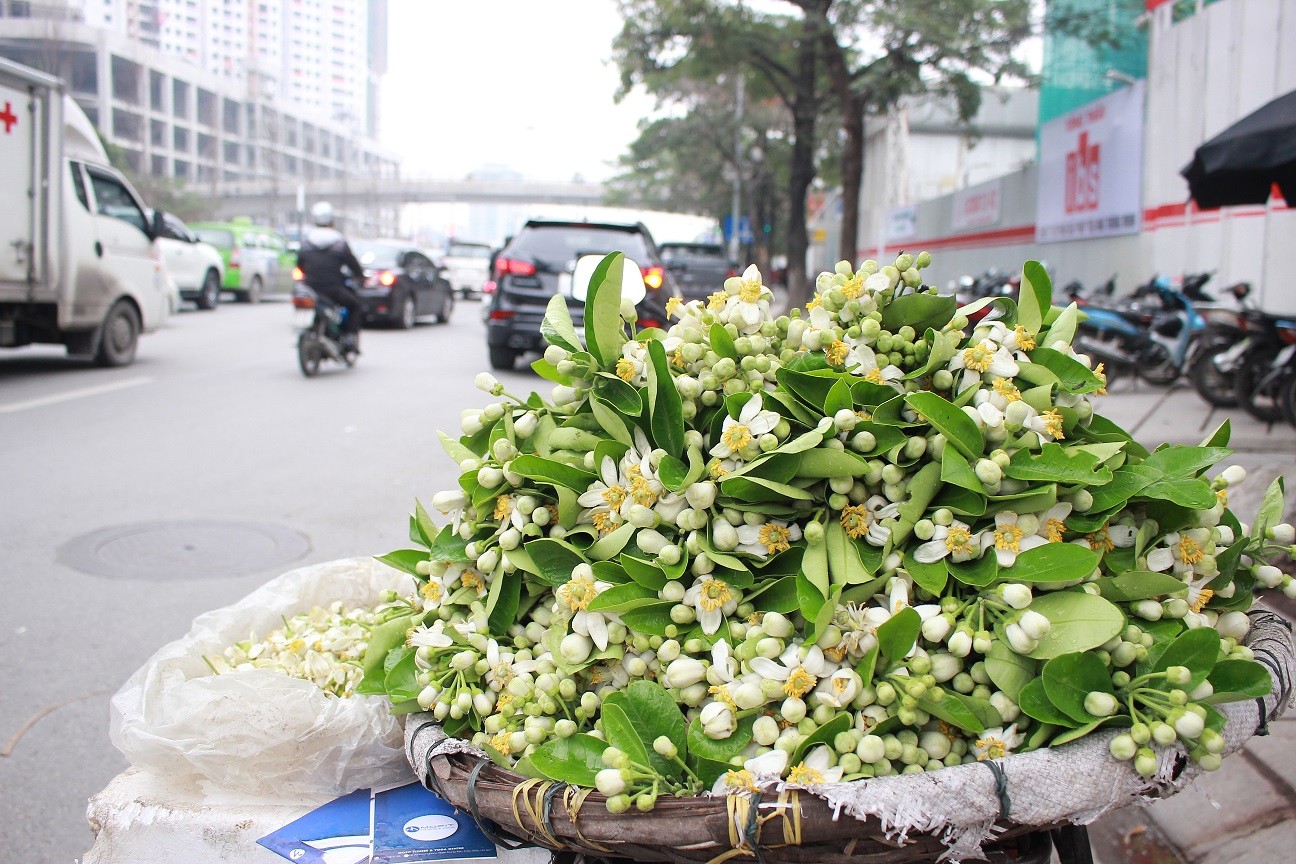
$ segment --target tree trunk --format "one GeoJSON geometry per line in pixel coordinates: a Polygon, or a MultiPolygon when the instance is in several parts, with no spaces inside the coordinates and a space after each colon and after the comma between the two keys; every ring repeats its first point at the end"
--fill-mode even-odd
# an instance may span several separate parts
{"type": "Polygon", "coordinates": [[[825,62],[839,106],[844,142],[841,157],[842,185],[842,211],[838,255],[838,259],[858,263],[859,205],[863,174],[864,146],[864,121],[865,95],[855,91],[843,51],[832,31],[825,15],[823,34],[825,62]]]}
{"type": "Polygon", "coordinates": [[[791,306],[803,306],[810,298],[811,284],[806,272],[806,256],[808,248],[806,209],[807,193],[815,175],[814,154],[815,121],[817,113],[816,73],[820,23],[818,16],[807,14],[805,21],[805,32],[798,45],[793,112],[794,140],[791,158],[788,192],[787,287],[791,306]]]}

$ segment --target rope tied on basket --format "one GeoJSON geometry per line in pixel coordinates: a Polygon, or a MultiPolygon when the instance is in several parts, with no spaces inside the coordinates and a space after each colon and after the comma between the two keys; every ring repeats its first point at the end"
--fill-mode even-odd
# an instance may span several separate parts
{"type": "Polygon", "coordinates": [[[597,851],[605,853],[614,853],[614,849],[598,843],[587,838],[580,829],[577,821],[582,807],[587,797],[595,791],[594,789],[566,786],[563,791],[563,803],[567,810],[569,820],[576,834],[577,840],[582,844],[597,851]]]}
{"type": "Polygon", "coordinates": [[[515,823],[525,831],[526,824],[521,815],[519,803],[521,797],[522,806],[542,841],[547,845],[557,847],[562,843],[554,836],[547,812],[548,805],[552,800],[552,793],[559,784],[539,778],[533,778],[514,786],[512,797],[512,810],[515,823]],[[533,790],[536,792],[534,806],[530,794],[533,790]]]}
{"type": "Polygon", "coordinates": [[[733,794],[726,796],[730,849],[711,860],[708,864],[720,864],[738,856],[753,856],[759,864],[766,864],[760,842],[761,827],[774,818],[782,818],[784,843],[769,845],[771,849],[786,846],[800,846],[802,842],[802,833],[799,794],[796,790],[781,790],[776,802],[769,804],[761,804],[762,793],[758,791],[745,795],[733,794]],[[758,815],[761,808],[771,809],[775,811],[763,816],[758,815]]]}
{"type": "Polygon", "coordinates": [[[479,814],[476,796],[476,784],[483,768],[492,763],[486,760],[481,760],[474,766],[469,775],[467,783],[467,807],[470,815],[479,828],[495,845],[511,851],[522,848],[527,845],[525,842],[508,839],[492,829],[494,823],[479,814]]]}
{"type": "Polygon", "coordinates": [[[1008,791],[1006,774],[1001,764],[995,760],[986,760],[979,763],[990,769],[995,778],[996,792],[999,801],[1000,819],[1006,819],[1011,815],[1012,804],[1008,791]]]}

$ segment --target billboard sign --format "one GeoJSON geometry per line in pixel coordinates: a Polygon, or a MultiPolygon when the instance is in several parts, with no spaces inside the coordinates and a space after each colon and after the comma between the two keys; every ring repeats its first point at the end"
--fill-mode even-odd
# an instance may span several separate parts
{"type": "Polygon", "coordinates": [[[1141,80],[1042,125],[1040,133],[1040,157],[1038,177],[1036,238],[1037,242],[1055,242],[1136,233],[1140,228],[1144,102],[1145,83],[1141,80]]]}
{"type": "Polygon", "coordinates": [[[991,181],[955,192],[952,201],[951,227],[955,232],[998,224],[1001,216],[1001,182],[996,179],[991,181]]]}

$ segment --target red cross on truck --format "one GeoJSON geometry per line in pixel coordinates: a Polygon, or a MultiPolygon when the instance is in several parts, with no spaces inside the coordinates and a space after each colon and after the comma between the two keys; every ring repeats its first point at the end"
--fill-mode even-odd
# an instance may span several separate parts
{"type": "Polygon", "coordinates": [[[0,123],[4,124],[6,134],[10,134],[13,127],[18,123],[19,117],[13,113],[11,103],[7,100],[4,105],[4,110],[0,114],[0,123]]]}

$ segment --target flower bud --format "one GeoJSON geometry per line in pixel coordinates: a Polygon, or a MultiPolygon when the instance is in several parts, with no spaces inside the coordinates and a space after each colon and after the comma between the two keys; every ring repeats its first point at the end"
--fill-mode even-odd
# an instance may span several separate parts
{"type": "Polygon", "coordinates": [[[1224,487],[1234,486],[1241,483],[1245,480],[1247,472],[1242,466],[1234,464],[1227,467],[1219,474],[1218,479],[1224,487]]]}
{"type": "Polygon", "coordinates": [[[1090,691],[1083,702],[1085,711],[1096,717],[1109,717],[1116,713],[1118,703],[1114,695],[1099,691],[1090,691]]]}
{"type": "Polygon", "coordinates": [[[781,613],[771,611],[764,614],[761,619],[761,627],[768,635],[777,639],[785,639],[793,634],[793,624],[781,613]]]}
{"type": "Polygon", "coordinates": [[[1245,613],[1238,611],[1231,611],[1220,615],[1216,622],[1215,628],[1223,637],[1241,640],[1246,636],[1250,629],[1250,619],[1245,613]]]}
{"type": "Polygon", "coordinates": [[[772,716],[762,715],[755,720],[752,729],[753,737],[759,745],[768,747],[773,745],[779,738],[780,730],[777,722],[772,716]]]}
{"type": "Polygon", "coordinates": [[[1281,584],[1283,576],[1282,571],[1275,566],[1268,564],[1263,564],[1255,568],[1255,576],[1258,583],[1266,588],[1274,588],[1281,584]]]}
{"type": "Polygon", "coordinates": [[[1194,740],[1203,734],[1205,727],[1204,722],[1201,717],[1194,713],[1185,711],[1173,724],[1176,733],[1181,739],[1194,740]]]}
{"type": "Polygon", "coordinates": [[[1020,624],[1014,623],[1005,626],[1005,634],[1012,649],[1020,654],[1027,654],[1035,650],[1038,646],[1038,641],[1028,635],[1020,624]]]}
{"type": "Polygon", "coordinates": [[[953,628],[952,620],[944,614],[932,616],[922,623],[921,631],[924,639],[933,643],[942,643],[953,628]]]}
{"type": "Polygon", "coordinates": [[[714,740],[720,740],[728,738],[736,729],[737,721],[733,710],[727,705],[721,702],[711,702],[704,707],[699,717],[704,734],[714,740]]]}
{"type": "Polygon", "coordinates": [[[664,735],[656,738],[653,743],[653,749],[659,755],[667,759],[674,759],[678,754],[678,748],[669,737],[664,735]]]}
{"type": "Polygon", "coordinates": [[[1157,760],[1155,752],[1149,748],[1146,747],[1138,749],[1134,758],[1134,768],[1139,775],[1146,778],[1151,778],[1157,772],[1157,760]]]}
{"type": "Polygon", "coordinates": [[[1127,761],[1133,759],[1138,751],[1138,745],[1130,735],[1122,733],[1114,737],[1109,744],[1109,750],[1112,756],[1118,760],[1123,761],[1127,761]]]}
{"type": "Polygon", "coordinates": [[[559,650],[564,660],[571,665],[578,665],[585,662],[593,651],[593,642],[589,637],[576,633],[570,633],[561,640],[559,650]]]}
{"type": "Polygon", "coordinates": [[[1019,583],[1006,583],[1000,588],[1005,603],[1017,610],[1025,609],[1030,605],[1032,598],[1032,592],[1029,586],[1019,583]]]}
{"type": "Polygon", "coordinates": [[[957,630],[949,639],[948,646],[950,653],[957,657],[967,657],[971,652],[973,645],[973,635],[965,630],[957,630]]]}
{"type": "Polygon", "coordinates": [[[433,505],[440,513],[447,514],[455,510],[463,508],[466,504],[467,500],[465,494],[460,490],[447,490],[434,494],[432,501],[433,505]]]}
{"type": "Polygon", "coordinates": [[[1022,615],[1018,623],[1027,636],[1033,640],[1037,641],[1043,638],[1051,628],[1051,624],[1047,617],[1028,608],[1022,615]]]}
{"type": "Polygon", "coordinates": [[[683,689],[699,682],[705,677],[706,669],[701,662],[693,658],[685,656],[680,656],[669,664],[666,670],[666,679],[668,686],[677,689],[683,689]]]}

